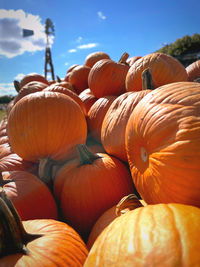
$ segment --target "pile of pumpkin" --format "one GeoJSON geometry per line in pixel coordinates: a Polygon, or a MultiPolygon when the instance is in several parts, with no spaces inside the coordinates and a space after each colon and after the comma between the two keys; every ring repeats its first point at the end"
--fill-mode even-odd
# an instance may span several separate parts
{"type": "Polygon", "coordinates": [[[175,58],[161,53],[152,53],[142,57],[131,57],[125,52],[117,63],[102,51],[88,54],[83,65],[73,65],[68,69],[64,78],[56,81],[49,81],[39,73],[30,73],[19,81],[13,82],[18,93],[7,109],[7,113],[0,126],[0,154],[1,188],[0,195],[1,211],[0,266],[163,266],[200,266],[200,245],[198,237],[200,233],[200,86],[198,80],[200,76],[200,61],[195,62],[186,68],[175,58]]]}

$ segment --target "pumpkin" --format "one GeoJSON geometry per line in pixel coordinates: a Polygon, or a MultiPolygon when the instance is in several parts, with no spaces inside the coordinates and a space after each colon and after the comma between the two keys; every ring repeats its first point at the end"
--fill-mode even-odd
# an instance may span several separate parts
{"type": "Polygon", "coordinates": [[[71,72],[75,67],[79,66],[79,64],[75,64],[71,65],[67,70],[67,73],[71,72]]]}
{"type": "Polygon", "coordinates": [[[141,56],[133,56],[129,58],[128,57],[127,62],[130,66],[134,64],[137,60],[141,58],[141,56]]]}
{"type": "Polygon", "coordinates": [[[79,94],[80,99],[82,100],[85,105],[86,109],[86,114],[87,112],[86,117],[88,114],[88,112],[90,108],[95,102],[95,101],[99,99],[94,96],[89,88],[88,88],[84,90],[79,94]]]}
{"type": "Polygon", "coordinates": [[[6,194],[13,203],[19,214],[22,220],[37,219],[58,219],[58,215],[56,203],[48,187],[35,175],[27,171],[12,171],[8,172],[3,172],[0,176],[0,184],[3,188],[6,194]]]}
{"type": "Polygon", "coordinates": [[[104,96],[106,97],[102,97],[95,101],[95,103],[93,104],[88,112],[87,120],[88,130],[92,137],[100,143],[101,143],[101,130],[103,121],[106,114],[110,106],[116,98],[116,96],[104,96]]]}
{"type": "Polygon", "coordinates": [[[87,241],[87,246],[89,250],[90,250],[94,243],[97,238],[103,230],[104,229],[116,218],[126,213],[127,211],[135,209],[143,206],[142,202],[138,199],[136,195],[132,194],[129,194],[121,199],[118,203],[104,212],[98,219],[95,224],[92,228],[91,233],[90,231],[89,237],[87,241]]]}
{"type": "Polygon", "coordinates": [[[116,218],[113,222],[108,225],[98,237],[90,251],[83,267],[94,266],[111,266],[115,267],[128,266],[152,266],[157,267],[164,266],[168,267],[175,266],[188,266],[186,267],[198,266],[200,261],[200,253],[199,255],[200,245],[198,237],[200,233],[199,225],[200,223],[200,210],[199,208],[187,205],[171,203],[172,204],[165,204],[149,205],[126,212],[123,216],[116,218]]]}
{"type": "Polygon", "coordinates": [[[42,266],[40,267],[55,266],[63,267],[66,266],[83,266],[88,254],[88,251],[85,244],[76,231],[66,224],[60,221],[53,219],[39,219],[22,221],[12,203],[6,196],[4,192],[1,193],[0,206],[1,213],[0,220],[1,234],[0,242],[1,246],[0,253],[0,265],[3,266],[42,266]]]}
{"type": "Polygon", "coordinates": [[[185,67],[175,58],[169,55],[162,53],[158,53],[154,52],[142,57],[139,59],[130,67],[126,77],[126,82],[125,80],[126,87],[126,91],[138,91],[142,90],[142,77],[141,77],[143,70],[147,68],[151,68],[153,80],[153,85],[154,83],[155,88],[169,83],[183,81],[187,81],[188,77],[185,67]]]}
{"type": "Polygon", "coordinates": [[[92,68],[94,64],[98,61],[102,59],[110,59],[110,57],[107,53],[99,51],[98,52],[94,52],[89,54],[85,59],[84,65],[88,66],[88,67],[92,68]]]}
{"type": "Polygon", "coordinates": [[[69,75],[68,79],[65,81],[68,81],[73,86],[77,93],[78,94],[80,94],[83,90],[88,88],[88,77],[91,68],[84,65],[79,65],[72,69],[72,71],[70,71],[68,75],[69,75]]]}
{"type": "Polygon", "coordinates": [[[118,63],[110,59],[104,59],[100,60],[93,65],[89,74],[88,79],[88,84],[91,91],[97,98],[100,98],[109,95],[113,95],[117,96],[125,92],[125,80],[127,73],[129,69],[129,65],[126,62],[127,59],[129,55],[125,52],[120,59],[118,63]]]}
{"type": "Polygon", "coordinates": [[[9,142],[5,142],[5,143],[0,144],[0,159],[1,159],[11,154],[12,152],[13,154],[13,150],[12,147],[11,147],[9,142]]]}
{"type": "Polygon", "coordinates": [[[127,92],[117,97],[112,103],[109,107],[104,117],[101,128],[100,139],[103,146],[106,152],[110,154],[115,156],[120,159],[127,162],[127,156],[125,146],[125,132],[127,123],[131,113],[142,98],[152,90],[144,90],[139,92],[127,92]]]}
{"type": "Polygon", "coordinates": [[[14,104],[16,104],[16,102],[20,100],[20,99],[26,95],[28,95],[28,94],[37,92],[41,91],[48,86],[48,85],[42,82],[36,81],[32,81],[28,83],[23,86],[15,97],[14,100],[14,104]]]}
{"type": "Polygon", "coordinates": [[[44,83],[47,85],[49,85],[48,81],[43,75],[36,73],[30,73],[26,75],[20,80],[19,85],[20,90],[25,84],[26,84],[32,81],[36,81],[44,83]]]}
{"type": "Polygon", "coordinates": [[[119,160],[104,153],[93,153],[89,151],[86,145],[78,145],[78,156],[74,160],[70,161],[63,165],[55,172],[54,183],[54,195],[61,210],[63,220],[73,227],[82,237],[86,241],[94,224],[101,214],[118,202],[122,197],[131,193],[134,193],[134,188],[128,167],[119,160]]]}
{"type": "Polygon", "coordinates": [[[131,114],[127,124],[125,136],[125,143],[129,165],[134,183],[139,194],[148,204],[165,203],[170,203],[172,202],[193,205],[200,207],[200,185],[199,181],[200,175],[200,113],[200,84],[193,82],[178,82],[162,86],[154,90],[148,94],[140,101],[131,114]]]}
{"type": "Polygon", "coordinates": [[[188,80],[191,81],[195,81],[196,79],[200,79],[200,59],[198,60],[197,60],[186,67],[186,71],[188,75],[188,80]]]}
{"type": "Polygon", "coordinates": [[[76,144],[85,142],[87,135],[87,126],[85,117],[80,107],[72,98],[61,93],[44,91],[43,91],[27,95],[17,102],[10,112],[8,119],[8,125],[7,130],[10,144],[14,151],[21,157],[26,160],[36,162],[43,158],[49,157],[54,160],[60,160],[65,159],[76,144]]]}

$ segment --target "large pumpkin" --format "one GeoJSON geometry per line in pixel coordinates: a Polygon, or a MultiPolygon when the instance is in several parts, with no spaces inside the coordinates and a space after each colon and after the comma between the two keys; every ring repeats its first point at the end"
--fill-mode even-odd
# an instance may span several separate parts
{"type": "Polygon", "coordinates": [[[200,116],[200,84],[193,82],[178,82],[162,86],[147,94],[138,104],[133,111],[129,119],[126,130],[126,147],[129,164],[133,180],[137,190],[141,196],[148,204],[164,202],[164,203],[175,202],[193,205],[200,207],[200,116]]]}
{"type": "Polygon", "coordinates": [[[129,170],[126,165],[119,160],[104,153],[91,153],[85,145],[78,145],[79,154],[77,158],[68,162],[55,172],[54,185],[54,195],[56,198],[61,209],[61,213],[65,222],[69,223],[86,241],[92,227],[100,215],[115,204],[124,196],[134,192],[134,188],[129,170]]]}
{"type": "Polygon", "coordinates": [[[102,59],[110,59],[110,56],[106,53],[101,51],[97,51],[97,52],[90,53],[85,59],[84,65],[88,66],[88,67],[92,68],[94,64],[98,61],[102,59]]]}
{"type": "Polygon", "coordinates": [[[153,81],[155,88],[169,83],[183,81],[187,81],[188,78],[187,73],[185,68],[178,60],[171,56],[163,53],[156,53],[154,52],[142,57],[135,62],[130,68],[127,74],[125,84],[126,82],[126,91],[138,91],[142,90],[142,72],[147,68],[151,68],[152,75],[153,81]]]}
{"type": "Polygon", "coordinates": [[[87,133],[87,125],[85,117],[80,107],[72,98],[61,93],[44,91],[31,94],[24,97],[15,104],[10,113],[8,119],[8,133],[9,141],[13,150],[22,158],[29,161],[38,161],[44,158],[50,158],[54,160],[61,160],[67,158],[77,144],[86,142],[87,133]]]}
{"type": "Polygon", "coordinates": [[[200,209],[192,206],[172,203],[173,204],[165,204],[149,205],[132,210],[117,218],[110,224],[106,227],[97,239],[91,249],[84,265],[86,267],[108,266],[113,267],[132,266],[139,267],[143,266],[158,267],[186,266],[189,267],[199,266],[200,260],[200,244],[199,240],[200,230],[200,209]]]}

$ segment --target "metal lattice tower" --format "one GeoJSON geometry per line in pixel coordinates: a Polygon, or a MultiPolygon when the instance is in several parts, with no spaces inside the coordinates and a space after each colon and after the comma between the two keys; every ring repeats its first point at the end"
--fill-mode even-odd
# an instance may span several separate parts
{"type": "Polygon", "coordinates": [[[44,70],[45,68],[45,77],[47,80],[47,73],[50,72],[51,74],[52,80],[55,80],[54,71],[52,60],[51,52],[50,48],[49,39],[49,35],[54,35],[54,27],[52,21],[48,18],[45,23],[45,31],[47,39],[45,53],[45,65],[44,70]]]}

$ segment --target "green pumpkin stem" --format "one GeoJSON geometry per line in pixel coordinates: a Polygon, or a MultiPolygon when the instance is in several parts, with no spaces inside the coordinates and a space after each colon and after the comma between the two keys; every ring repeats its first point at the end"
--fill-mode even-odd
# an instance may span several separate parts
{"type": "Polygon", "coordinates": [[[129,56],[130,55],[126,52],[124,53],[123,54],[119,60],[118,63],[124,64],[127,65],[129,64],[126,62],[129,56]]]}
{"type": "Polygon", "coordinates": [[[31,241],[41,236],[42,235],[35,235],[27,233],[24,228],[21,220],[12,202],[7,196],[3,188],[0,188],[0,225],[1,229],[0,250],[0,257],[3,257],[8,255],[13,254],[19,253],[27,255],[29,252],[26,247],[26,244],[31,241]]]}
{"type": "Polygon", "coordinates": [[[19,81],[15,80],[14,79],[13,83],[16,91],[19,92],[21,88],[20,89],[20,85],[19,81]]]}
{"type": "Polygon", "coordinates": [[[78,155],[79,153],[80,162],[79,166],[85,165],[88,164],[92,164],[96,159],[100,158],[100,156],[91,152],[86,145],[82,144],[78,144],[80,145],[77,145],[78,155]]]}
{"type": "Polygon", "coordinates": [[[38,171],[39,177],[51,190],[53,181],[52,174],[52,170],[54,165],[57,164],[56,161],[55,161],[50,158],[44,158],[39,160],[39,169],[38,171]]]}
{"type": "Polygon", "coordinates": [[[150,68],[146,68],[142,73],[142,90],[146,90],[148,89],[152,90],[156,88],[155,87],[153,83],[152,74],[152,72],[150,68]]]}

